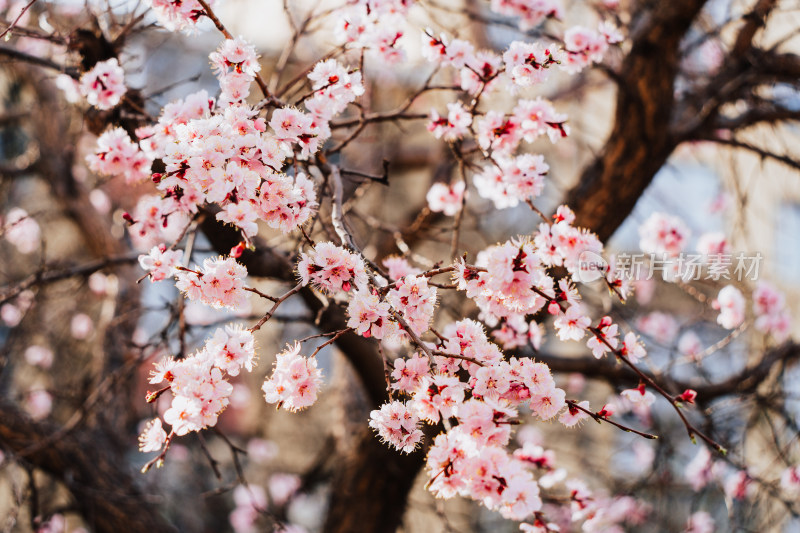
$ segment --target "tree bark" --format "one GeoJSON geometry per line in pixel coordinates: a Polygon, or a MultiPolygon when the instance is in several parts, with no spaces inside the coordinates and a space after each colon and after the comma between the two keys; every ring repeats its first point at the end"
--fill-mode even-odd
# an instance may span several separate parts
{"type": "Polygon", "coordinates": [[[686,32],[707,0],[677,0],[668,2],[658,2],[652,10],[639,15],[640,24],[633,33],[631,50],[624,60],[617,79],[618,87],[615,122],[611,133],[600,155],[583,173],[578,183],[568,193],[565,201],[575,212],[578,225],[592,230],[605,242],[629,215],[640,197],[676,146],[676,140],[671,134],[670,124],[675,101],[674,83],[680,60],[679,46],[686,32]]]}
{"type": "Polygon", "coordinates": [[[424,462],[424,453],[420,448],[411,454],[405,455],[381,442],[365,424],[357,439],[357,444],[348,454],[341,458],[341,463],[334,474],[329,511],[323,529],[324,533],[391,533],[397,530],[402,521],[407,505],[408,495],[424,462]]]}

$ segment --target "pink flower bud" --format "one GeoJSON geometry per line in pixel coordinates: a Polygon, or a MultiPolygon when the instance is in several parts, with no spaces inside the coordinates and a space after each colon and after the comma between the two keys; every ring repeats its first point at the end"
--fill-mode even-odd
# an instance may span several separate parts
{"type": "Polygon", "coordinates": [[[245,245],[244,242],[239,242],[236,246],[231,249],[230,254],[231,257],[238,259],[242,254],[245,249],[245,245]]]}
{"type": "Polygon", "coordinates": [[[697,396],[697,391],[690,389],[686,389],[679,397],[679,399],[688,403],[693,404],[695,399],[697,396]]]}

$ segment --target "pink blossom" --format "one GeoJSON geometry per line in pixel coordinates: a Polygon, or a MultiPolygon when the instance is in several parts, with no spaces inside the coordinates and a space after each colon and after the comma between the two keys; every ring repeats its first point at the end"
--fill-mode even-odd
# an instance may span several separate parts
{"type": "Polygon", "coordinates": [[[38,366],[43,369],[49,369],[52,365],[54,356],[53,351],[46,347],[38,345],[31,345],[24,351],[24,356],[27,363],[34,366],[38,366]]]}
{"type": "Polygon", "coordinates": [[[611,323],[610,317],[606,316],[600,321],[599,330],[599,334],[592,332],[593,334],[587,342],[587,347],[591,349],[594,356],[599,359],[603,357],[608,352],[617,348],[619,343],[618,334],[618,326],[611,323]]]}
{"type": "Polygon", "coordinates": [[[282,352],[278,353],[273,374],[264,383],[262,387],[267,403],[277,403],[279,407],[294,412],[305,408],[313,404],[316,400],[322,380],[322,373],[317,367],[317,362],[315,358],[308,358],[300,355],[301,345],[296,343],[282,352]]]}
{"type": "Polygon", "coordinates": [[[400,256],[389,256],[382,261],[383,266],[387,268],[389,277],[393,280],[398,280],[404,276],[420,274],[421,270],[410,265],[406,259],[400,256]]]}
{"type": "Polygon", "coordinates": [[[465,182],[459,181],[449,186],[439,182],[432,185],[426,196],[429,209],[434,212],[441,212],[448,216],[453,216],[461,210],[463,199],[465,192],[465,182]]]}
{"type": "Polygon", "coordinates": [[[440,117],[438,113],[434,110],[431,111],[431,120],[428,124],[427,128],[437,139],[442,138],[446,141],[454,141],[461,138],[469,132],[469,128],[472,123],[472,115],[470,115],[460,102],[447,103],[448,113],[446,117],[440,117]]]}
{"type": "MultiPolygon", "coordinates": [[[[567,405],[567,410],[563,412],[559,418],[559,421],[566,427],[574,427],[584,420],[589,418],[589,414],[580,409],[571,405],[567,405]]],[[[576,404],[584,409],[590,409],[590,405],[588,401],[581,401],[576,404]]]]}
{"type": "Polygon", "coordinates": [[[483,197],[492,200],[498,209],[516,206],[521,201],[534,199],[542,193],[544,186],[544,177],[550,169],[541,155],[525,154],[514,158],[499,156],[494,159],[498,166],[492,165],[485,166],[483,172],[475,176],[474,182],[479,194],[483,197]]]}
{"type": "Polygon", "coordinates": [[[605,37],[590,29],[579,26],[575,26],[570,28],[565,32],[564,39],[566,55],[562,68],[568,72],[573,73],[578,72],[593,62],[601,62],[604,54],[608,48],[608,42],[605,37]]]}
{"type": "Polygon", "coordinates": [[[557,332],[558,337],[563,341],[570,340],[579,341],[585,336],[587,328],[591,325],[591,319],[585,313],[583,307],[579,305],[573,305],[568,308],[566,312],[558,317],[554,322],[557,332]]]}
{"type": "Polygon", "coordinates": [[[645,389],[644,385],[640,385],[638,388],[625,390],[620,393],[620,396],[631,402],[635,406],[639,406],[647,408],[655,402],[655,396],[649,391],[645,389]]]}
{"type": "Polygon", "coordinates": [[[692,487],[695,493],[703,488],[713,479],[712,464],[712,460],[711,455],[707,448],[701,447],[697,454],[686,466],[684,473],[685,477],[692,487]]]}
{"type": "Polygon", "coordinates": [[[194,270],[181,270],[174,273],[177,279],[176,286],[181,291],[191,300],[198,300],[205,304],[218,309],[224,307],[235,309],[245,304],[247,297],[244,280],[247,275],[246,268],[231,258],[218,257],[205,259],[202,267],[198,267],[194,270]]]}
{"type": "Polygon", "coordinates": [[[39,248],[41,232],[39,225],[34,218],[29,215],[24,209],[17,207],[10,209],[5,218],[4,224],[2,226],[3,236],[23,254],[29,254],[39,248]]]}
{"type": "Polygon", "coordinates": [[[693,404],[697,396],[697,392],[692,389],[686,389],[682,394],[677,397],[682,401],[693,404]]]}
{"type": "MultiPolygon", "coordinates": [[[[146,0],[146,4],[152,8],[160,24],[170,31],[182,31],[188,33],[194,31],[199,20],[201,20],[204,14],[202,6],[195,0],[146,0]]],[[[213,8],[217,2],[213,0],[207,4],[213,8]]]]}
{"type": "Polygon", "coordinates": [[[686,528],[683,533],[714,533],[715,529],[715,524],[713,519],[709,513],[704,511],[697,511],[690,516],[686,528]]]}
{"type": "Polygon", "coordinates": [[[174,241],[188,222],[188,217],[183,213],[177,210],[172,198],[162,198],[156,195],[145,195],[140,198],[131,217],[132,223],[129,227],[129,232],[135,246],[138,250],[145,251],[161,243],[174,241]]]}
{"type": "Polygon", "coordinates": [[[511,434],[511,427],[509,423],[517,416],[517,412],[500,402],[489,399],[485,402],[477,399],[471,399],[458,406],[457,415],[460,429],[480,446],[490,445],[497,446],[504,446],[509,442],[511,434]]]}
{"type": "Polygon", "coordinates": [[[560,0],[491,0],[490,9],[499,14],[513,17],[521,31],[527,31],[539,25],[548,18],[560,19],[564,13],[564,9],[560,0]]]}
{"type": "Polygon", "coordinates": [[[565,400],[565,391],[559,388],[554,387],[550,391],[532,396],[530,403],[531,409],[543,420],[548,420],[556,416],[562,409],[566,405],[565,400]]]}
{"type": "Polygon", "coordinates": [[[300,158],[305,159],[311,154],[315,153],[319,147],[319,129],[315,124],[313,117],[295,109],[289,108],[281,108],[274,111],[269,124],[280,141],[297,144],[301,149],[300,158]]]}
{"type": "Polygon", "coordinates": [[[743,296],[740,291],[731,285],[727,285],[720,290],[717,297],[712,303],[712,307],[720,312],[717,318],[717,322],[723,327],[727,329],[734,329],[743,323],[745,318],[745,301],[743,296]]]}
{"type": "Polygon", "coordinates": [[[770,333],[777,342],[781,342],[788,338],[791,324],[791,316],[785,305],[785,296],[769,283],[763,281],[759,281],[753,295],[753,308],[756,316],[755,325],[756,329],[765,333],[770,333]]]}
{"type": "Polygon", "coordinates": [[[387,442],[397,449],[410,454],[421,441],[423,433],[418,427],[419,419],[416,414],[403,403],[398,401],[394,401],[382,405],[380,409],[371,411],[369,426],[375,430],[383,441],[387,442]]]}
{"type": "Polygon", "coordinates": [[[18,306],[10,303],[4,303],[0,308],[0,318],[7,326],[12,328],[17,326],[21,321],[23,317],[23,313],[18,306]]]}
{"type": "Polygon", "coordinates": [[[529,43],[515,41],[510,44],[508,50],[502,55],[506,70],[515,84],[524,87],[544,82],[549,74],[549,68],[553,65],[559,64],[565,54],[554,44],[529,43]]]}
{"type": "Polygon", "coordinates": [[[175,267],[179,266],[183,254],[183,250],[169,250],[163,245],[152,248],[148,255],[139,255],[139,261],[140,265],[143,269],[148,271],[151,282],[160,281],[171,275],[177,271],[175,267]]]}
{"type": "Polygon", "coordinates": [[[116,57],[96,63],[93,68],[82,75],[79,82],[81,93],[86,97],[89,104],[102,110],[110,109],[118,105],[127,90],[124,81],[124,73],[116,57]]]}
{"type": "Polygon", "coordinates": [[[234,39],[226,39],[215,52],[211,53],[209,57],[212,65],[216,72],[218,77],[223,77],[231,70],[253,76],[261,70],[254,47],[241,36],[234,39]]]}
{"type": "Polygon", "coordinates": [[[149,452],[160,451],[167,439],[167,435],[162,426],[161,418],[154,418],[147,423],[143,431],[139,437],[139,450],[145,453],[149,452]]]}
{"type": "Polygon", "coordinates": [[[134,183],[146,180],[150,177],[153,158],[144,152],[137,143],[133,142],[124,129],[117,127],[106,130],[97,140],[95,152],[86,157],[89,167],[92,171],[102,175],[113,176],[123,175],[127,183],[134,183]]]}
{"type": "Polygon", "coordinates": [[[355,289],[365,289],[368,278],[362,259],[343,248],[336,246],[329,242],[323,242],[316,245],[308,254],[302,252],[298,270],[303,284],[313,283],[322,289],[329,292],[344,291],[350,291],[355,285],[355,289]]]}
{"type": "Polygon", "coordinates": [[[507,392],[511,384],[508,376],[509,372],[509,366],[507,362],[502,362],[496,365],[480,367],[476,372],[474,376],[475,379],[472,387],[473,395],[480,397],[497,398],[507,392]]]}
{"type": "MultiPolygon", "coordinates": [[[[66,521],[63,515],[59,513],[55,513],[48,518],[45,522],[36,528],[36,533],[65,533],[66,529],[66,521]]],[[[72,529],[69,533],[75,533],[76,529],[72,529]]],[[[37,522],[42,518],[37,516],[36,520],[37,522]]]]}
{"type": "Polygon", "coordinates": [[[281,506],[287,503],[302,485],[302,481],[300,477],[295,474],[285,473],[277,473],[270,476],[268,483],[268,488],[271,499],[276,505],[281,506]]]}
{"type": "Polygon", "coordinates": [[[646,351],[642,343],[639,342],[637,337],[634,332],[629,332],[625,335],[621,350],[621,354],[633,363],[639,362],[642,358],[646,356],[646,351]]]}
{"type": "Polygon", "coordinates": [[[382,339],[396,333],[398,329],[396,322],[390,320],[390,306],[388,302],[381,301],[378,295],[366,289],[355,290],[347,310],[349,317],[347,324],[351,328],[364,337],[373,337],[377,339],[382,339]]]}
{"type": "Polygon", "coordinates": [[[736,500],[743,500],[748,498],[754,491],[755,487],[748,473],[744,470],[740,470],[730,476],[725,480],[724,487],[725,494],[729,497],[736,500]]]}
{"type": "Polygon", "coordinates": [[[397,281],[395,287],[388,292],[386,299],[405,319],[413,332],[419,335],[427,331],[435,308],[437,292],[436,287],[429,287],[427,278],[422,276],[407,276],[397,281]]]}
{"type": "Polygon", "coordinates": [[[639,229],[640,241],[640,248],[646,253],[676,255],[683,251],[688,241],[690,234],[689,228],[680,218],[657,212],[651,215],[639,229]]]}
{"type": "Polygon", "coordinates": [[[210,359],[216,367],[224,371],[231,376],[237,376],[242,368],[251,372],[255,364],[255,342],[252,332],[237,323],[217,329],[213,335],[206,343],[204,348],[207,352],[210,359]]]}
{"type": "Polygon", "coordinates": [[[49,416],[52,410],[53,402],[52,395],[47,391],[43,389],[36,389],[28,392],[25,396],[23,404],[24,409],[33,420],[41,420],[49,416]]]}
{"type": "Polygon", "coordinates": [[[785,469],[781,474],[780,483],[781,488],[788,494],[794,497],[800,496],[800,466],[794,466],[785,469]]]}
{"type": "Polygon", "coordinates": [[[678,334],[679,328],[677,322],[671,315],[658,311],[654,311],[637,319],[636,323],[636,327],[646,335],[650,336],[657,342],[661,344],[667,344],[673,341],[674,337],[678,334]]]}
{"type": "Polygon", "coordinates": [[[464,401],[466,385],[459,381],[458,377],[436,374],[422,377],[413,395],[413,399],[408,406],[419,418],[435,424],[439,422],[440,418],[448,418],[454,415],[457,406],[464,401]]]}
{"type": "Polygon", "coordinates": [[[485,116],[477,121],[477,138],[479,146],[486,152],[490,151],[499,155],[508,155],[516,149],[522,139],[523,133],[515,117],[507,117],[503,114],[493,110],[489,110],[485,116]]]}
{"type": "Polygon", "coordinates": [[[694,358],[702,352],[703,348],[701,340],[693,331],[690,330],[683,333],[678,340],[678,351],[682,354],[689,357],[694,358]]]}
{"type": "Polygon", "coordinates": [[[624,36],[617,26],[612,22],[607,20],[605,21],[601,21],[598,26],[598,31],[609,44],[618,44],[624,40],[624,36]]]}
{"type": "Polygon", "coordinates": [[[248,458],[262,464],[267,463],[276,457],[278,452],[278,448],[277,444],[269,440],[258,438],[251,438],[247,444],[247,450],[248,458]]]}
{"type": "Polygon", "coordinates": [[[70,324],[70,330],[73,337],[80,340],[87,339],[91,334],[94,328],[94,323],[90,317],[84,313],[76,313],[72,318],[70,324]]]}
{"type": "Polygon", "coordinates": [[[711,262],[719,262],[722,255],[726,255],[731,253],[731,248],[730,244],[725,236],[723,232],[709,232],[703,234],[698,238],[697,247],[697,251],[705,256],[706,261],[711,262]]]}
{"type": "Polygon", "coordinates": [[[500,77],[498,76],[501,63],[501,58],[492,52],[484,51],[478,51],[472,57],[467,59],[465,67],[461,68],[459,74],[460,85],[461,89],[474,96],[482,92],[487,93],[495,88],[500,77]]]}
{"type": "Polygon", "coordinates": [[[428,376],[430,370],[428,358],[415,353],[408,359],[397,358],[394,362],[394,366],[391,375],[392,379],[396,382],[391,385],[395,389],[410,393],[417,389],[419,383],[423,377],[428,376]]]}

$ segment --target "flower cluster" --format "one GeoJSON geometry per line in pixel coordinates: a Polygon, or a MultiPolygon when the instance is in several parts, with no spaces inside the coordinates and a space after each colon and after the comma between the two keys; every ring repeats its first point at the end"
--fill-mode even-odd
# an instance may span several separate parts
{"type": "Polygon", "coordinates": [[[124,81],[124,72],[116,57],[96,63],[94,67],[82,75],[79,82],[81,94],[86,98],[89,104],[102,110],[108,110],[118,105],[127,90],[124,81]]]}
{"type": "Polygon", "coordinates": [[[544,45],[540,43],[528,43],[520,41],[513,41],[503,56],[506,72],[510,75],[512,82],[516,85],[523,87],[531,86],[545,81],[549,74],[549,67],[560,64],[566,54],[553,44],[544,45]]]}
{"type": "Polygon", "coordinates": [[[367,338],[372,337],[377,339],[390,338],[398,332],[398,326],[396,322],[390,319],[390,303],[381,300],[378,294],[365,289],[354,291],[347,310],[349,317],[347,325],[352,328],[359,334],[367,338]]]}
{"type": "Polygon", "coordinates": [[[516,157],[498,156],[495,160],[497,164],[484,166],[483,172],[475,176],[474,183],[480,195],[485,198],[492,200],[497,210],[516,206],[521,201],[532,200],[540,195],[544,187],[544,177],[550,169],[542,155],[524,154],[516,157]]]}
{"type": "Polygon", "coordinates": [[[435,109],[431,110],[431,119],[428,124],[427,128],[437,139],[441,138],[446,141],[455,141],[467,134],[472,123],[472,116],[464,108],[460,102],[447,103],[448,111],[447,116],[440,116],[435,109]]]}
{"type": "MultiPolygon", "coordinates": [[[[398,248],[416,264],[431,267],[425,273],[402,257],[382,258],[388,277],[367,271],[368,258],[353,246],[313,241],[318,232],[302,233],[311,247],[299,253],[297,272],[302,286],[313,285],[347,309],[347,330],[381,342],[391,400],[370,413],[369,426],[390,446],[409,454],[421,445],[424,423],[446,428],[429,443],[426,464],[430,490],[438,497],[465,496],[511,519],[529,521],[521,530],[549,532],[557,527],[544,521],[540,491],[562,483],[570,501],[563,508],[586,531],[614,531],[640,523],[647,509],[632,498],[594,494],[556,465],[555,453],[517,432],[522,448],[512,451],[512,437],[524,414],[572,428],[591,417],[603,422],[620,409],[647,418],[656,396],[642,384],[622,392],[596,413],[587,401],[569,400],[545,364],[519,354],[505,355],[500,348],[540,347],[547,319],[560,341],[582,341],[597,359],[612,353],[634,365],[648,354],[634,332],[623,333],[608,315],[594,323],[575,284],[582,281],[582,253],[603,254],[603,245],[593,233],[574,226],[575,214],[564,205],[528,235],[485,247],[469,265],[465,256],[448,267],[421,257],[398,241],[398,248]],[[476,320],[434,321],[439,288],[456,288],[477,305],[476,320]],[[454,287],[433,281],[444,272],[452,272],[454,287]]],[[[331,174],[326,158],[340,149],[323,149],[334,131],[342,132],[359,121],[330,122],[355,107],[365,123],[390,114],[367,115],[355,101],[366,92],[361,70],[328,57],[254,108],[245,103],[260,69],[255,48],[240,37],[227,39],[209,57],[222,91],[216,100],[202,90],[165,106],[157,122],[136,130],[135,140],[119,127],[103,134],[88,162],[94,171],[136,182],[148,176],[153,161],[162,160],[165,169],[151,176],[161,195],[142,197],[131,215],[124,215],[137,246],[151,250],[138,259],[153,282],[172,276],[186,297],[212,307],[236,309],[245,304],[247,270],[232,257],[209,258],[193,270],[179,266],[183,255],[161,244],[183,237],[192,217],[211,203],[219,221],[235,226],[244,238],[235,251],[252,244],[262,222],[287,234],[303,226],[319,206],[312,176],[331,174]]],[[[426,197],[430,211],[461,217],[469,178],[479,194],[501,209],[532,202],[542,194],[550,167],[542,155],[518,152],[523,141],[531,144],[546,135],[553,144],[570,135],[566,117],[544,98],[515,98],[545,82],[554,69],[575,73],[602,59],[610,45],[623,39],[614,26],[602,22],[597,31],[579,26],[565,30],[563,43],[513,41],[501,55],[477,49],[471,42],[424,30],[420,54],[449,80],[433,88],[462,89],[462,102],[448,102],[446,116],[432,109],[427,130],[450,145],[467,175],[450,185],[434,183],[426,197]],[[491,109],[484,97],[497,86],[515,97],[508,107],[491,109]]],[[[181,360],[167,359],[157,364],[150,383],[167,383],[150,401],[169,390],[174,397],[164,416],[148,422],[139,440],[142,451],[161,451],[174,436],[214,426],[234,393],[228,378],[253,369],[256,359],[253,332],[272,316],[273,308],[251,331],[235,325],[216,330],[199,351],[181,360]]],[[[344,63],[351,49],[362,49],[388,63],[401,59],[400,38],[409,31],[405,16],[413,2],[406,0],[352,0],[333,10],[344,63]]],[[[316,403],[323,377],[316,358],[302,356],[300,340],[277,354],[273,372],[262,387],[266,402],[294,413],[316,403]]],[[[640,229],[642,250],[674,256],[685,250],[690,230],[679,218],[655,212],[640,229]]],[[[114,59],[98,65],[80,81],[85,95],[100,108],[114,107],[124,93],[123,73],[114,59]]],[[[789,319],[783,295],[762,283],[753,295],[757,328],[779,340],[788,335],[789,319]]],[[[523,31],[564,15],[559,0],[491,0],[492,11],[517,18],[523,31]]],[[[192,29],[206,14],[197,1],[149,0],[162,23],[174,29],[192,29]]],[[[744,321],[745,299],[735,287],[723,287],[714,303],[722,326],[733,329],[744,321]]],[[[743,498],[752,488],[753,476],[743,469],[730,474],[724,487],[731,498],[743,498]]],[[[643,333],[674,340],[678,324],[652,316],[640,321],[643,333]]],[[[730,251],[722,233],[702,236],[697,247],[710,257],[730,251]]],[[[237,500],[238,523],[253,525],[255,508],[267,505],[263,489],[255,506],[237,500]]],[[[628,282],[612,278],[613,266],[601,266],[596,273],[624,301],[628,282]]],[[[689,466],[694,486],[710,480],[711,462],[701,457],[689,466]]],[[[780,482],[787,493],[800,493],[800,473],[789,468],[780,482]]],[[[689,389],[669,401],[692,403],[698,393],[689,389]]],[[[92,323],[74,329],[84,338],[92,332],[92,323]]],[[[698,514],[689,527],[701,530],[706,522],[698,514]]],[[[582,388],[571,383],[563,386],[573,395],[582,388]]],[[[279,305],[300,287],[280,299],[262,295],[279,305]]],[[[689,348],[698,353],[699,339],[691,340],[689,348]]]]}
{"type": "Polygon", "coordinates": [[[788,338],[791,325],[791,315],[786,307],[785,296],[769,283],[760,281],[753,293],[753,307],[756,318],[755,326],[758,330],[772,335],[776,342],[782,342],[788,338]]]}
{"type": "Polygon", "coordinates": [[[568,72],[575,73],[580,71],[594,62],[601,62],[610,42],[619,42],[621,38],[617,31],[606,29],[603,25],[600,30],[606,30],[599,32],[580,26],[575,26],[570,28],[565,32],[564,41],[566,53],[564,67],[568,72]]]}
{"type": "Polygon", "coordinates": [[[144,251],[165,242],[173,242],[178,237],[189,222],[188,216],[181,211],[177,210],[175,204],[156,195],[143,195],[139,200],[132,215],[129,215],[129,233],[137,250],[144,251]]]}
{"type": "Polygon", "coordinates": [[[106,130],[97,140],[97,145],[94,153],[86,157],[89,167],[92,171],[102,175],[115,176],[122,175],[127,183],[134,183],[146,180],[150,177],[153,158],[143,151],[138,144],[133,142],[125,130],[119,127],[106,130]]]}
{"type": "Polygon", "coordinates": [[[272,136],[264,135],[265,123],[263,119],[253,117],[253,111],[244,106],[227,107],[223,112],[175,126],[175,141],[164,158],[167,172],[160,179],[158,186],[183,211],[194,212],[205,202],[219,204],[223,209],[216,218],[235,225],[250,237],[258,232],[256,221],[263,220],[271,227],[287,232],[304,223],[313,213],[316,206],[316,195],[313,184],[302,172],[293,178],[273,169],[281,168],[286,152],[272,136]]]}
{"type": "Polygon", "coordinates": [[[340,44],[348,43],[352,47],[363,48],[377,55],[383,61],[390,64],[402,61],[405,57],[404,51],[398,46],[398,42],[403,36],[407,24],[405,15],[411,2],[404,0],[357,0],[347,3],[344,8],[338,9],[335,29],[337,38],[340,44]]]}
{"type": "Polygon", "coordinates": [[[720,312],[717,318],[717,322],[724,328],[729,329],[734,329],[743,323],[745,318],[745,299],[741,292],[735,287],[731,285],[727,285],[720,290],[717,297],[712,303],[712,307],[720,312]]]}
{"type": "Polygon", "coordinates": [[[41,231],[40,227],[37,221],[23,209],[19,207],[15,207],[10,209],[0,227],[2,234],[11,244],[15,246],[20,253],[27,254],[31,253],[37,249],[40,243],[41,231]]]}
{"type": "Polygon", "coordinates": [[[462,205],[464,200],[466,183],[461,181],[448,185],[441,183],[436,183],[431,186],[426,196],[429,209],[434,212],[440,212],[447,216],[454,216],[462,209],[462,205]]]}
{"type": "Polygon", "coordinates": [[[412,452],[421,440],[423,435],[418,427],[419,419],[406,405],[398,400],[382,405],[380,409],[371,411],[369,425],[378,432],[381,439],[398,449],[406,453],[412,452]]]}
{"type": "Polygon", "coordinates": [[[313,95],[304,101],[304,105],[314,117],[325,137],[329,136],[328,120],[344,111],[348,104],[354,102],[356,98],[364,94],[365,90],[362,83],[361,73],[356,71],[350,71],[333,58],[318,63],[307,76],[312,83],[313,95]]]}
{"type": "Polygon", "coordinates": [[[151,282],[161,281],[177,272],[176,267],[180,265],[183,254],[183,250],[168,250],[164,244],[152,248],[148,254],[139,256],[138,260],[141,267],[148,272],[151,282]]]}
{"type": "Polygon", "coordinates": [[[386,299],[403,317],[413,332],[419,335],[427,331],[434,312],[436,303],[437,289],[428,285],[427,277],[411,275],[401,278],[387,294],[386,299]]]}
{"type": "Polygon", "coordinates": [[[342,291],[348,292],[354,287],[359,290],[365,289],[368,279],[363,261],[359,256],[329,242],[323,242],[318,244],[307,253],[303,252],[297,268],[303,285],[312,283],[322,290],[331,293],[342,291]]]}
{"type": "Polygon", "coordinates": [[[219,80],[221,92],[218,102],[221,108],[241,102],[246,99],[250,91],[250,85],[261,68],[258,62],[254,47],[245,41],[241,36],[237,38],[225,40],[216,52],[210,53],[209,58],[219,80]]]}
{"type": "Polygon", "coordinates": [[[526,31],[537,26],[549,18],[559,19],[563,17],[564,9],[560,0],[492,0],[490,6],[491,10],[499,14],[511,17],[517,21],[518,26],[521,31],[526,31]]]}
{"type": "Polygon", "coordinates": [[[682,220],[678,217],[655,211],[639,228],[640,242],[640,248],[644,253],[663,254],[671,256],[676,256],[685,249],[690,237],[690,230],[682,220]]]}
{"type": "MultiPolygon", "coordinates": [[[[241,368],[252,369],[255,356],[253,334],[237,324],[216,331],[213,337],[207,341],[203,348],[181,360],[167,358],[156,364],[149,382],[155,384],[167,383],[167,388],[173,395],[171,406],[164,414],[163,421],[171,426],[171,433],[179,436],[216,425],[219,414],[229,405],[233,387],[225,377],[238,375],[241,368]]],[[[157,451],[165,440],[160,420],[150,423],[140,438],[141,451],[157,451]]],[[[148,394],[148,401],[155,401],[164,390],[148,394]]]]}
{"type": "Polygon", "coordinates": [[[532,142],[541,135],[547,134],[551,141],[555,143],[562,137],[566,137],[569,133],[565,115],[556,113],[550,102],[540,98],[535,100],[519,100],[510,116],[493,110],[487,112],[483,118],[477,121],[477,140],[481,148],[487,152],[491,151],[495,156],[509,156],[516,150],[523,139],[527,142],[532,142]]]}
{"type": "Polygon", "coordinates": [[[262,389],[267,403],[274,403],[278,406],[293,412],[303,409],[311,405],[316,401],[319,388],[322,382],[321,372],[317,367],[317,362],[315,358],[307,358],[300,354],[301,345],[296,342],[293,347],[289,346],[282,352],[278,352],[273,373],[264,383],[262,389]]]}
{"type": "MultiPolygon", "coordinates": [[[[146,0],[146,4],[150,6],[155,14],[158,21],[163,27],[171,31],[183,31],[187,33],[194,31],[198,22],[205,14],[203,7],[195,0],[146,0]]],[[[213,8],[217,4],[216,0],[212,0],[206,3],[213,8]]]]}
{"type": "Polygon", "coordinates": [[[196,270],[182,269],[175,273],[177,279],[176,286],[182,292],[191,300],[198,300],[209,306],[216,308],[226,307],[232,309],[236,309],[243,305],[247,297],[244,280],[247,275],[247,269],[232,258],[217,257],[204,260],[202,267],[196,267],[196,270]]]}

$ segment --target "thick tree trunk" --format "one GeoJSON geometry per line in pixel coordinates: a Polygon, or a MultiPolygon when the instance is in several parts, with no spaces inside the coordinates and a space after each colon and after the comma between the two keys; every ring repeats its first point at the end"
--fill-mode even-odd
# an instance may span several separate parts
{"type": "Polygon", "coordinates": [[[578,225],[595,231],[601,240],[607,240],[629,215],[640,197],[676,146],[676,140],[671,133],[674,104],[674,83],[680,59],[679,46],[686,32],[707,0],[675,0],[668,2],[660,2],[649,12],[639,16],[640,23],[632,36],[632,47],[619,72],[615,123],[611,133],[600,155],[584,172],[578,184],[569,191],[565,201],[576,213],[578,225]]]}
{"type": "Polygon", "coordinates": [[[397,530],[402,521],[407,505],[408,495],[424,461],[422,449],[408,455],[402,454],[383,443],[364,424],[363,429],[357,437],[355,446],[343,457],[334,475],[329,511],[323,531],[327,533],[391,533],[397,530]]]}

